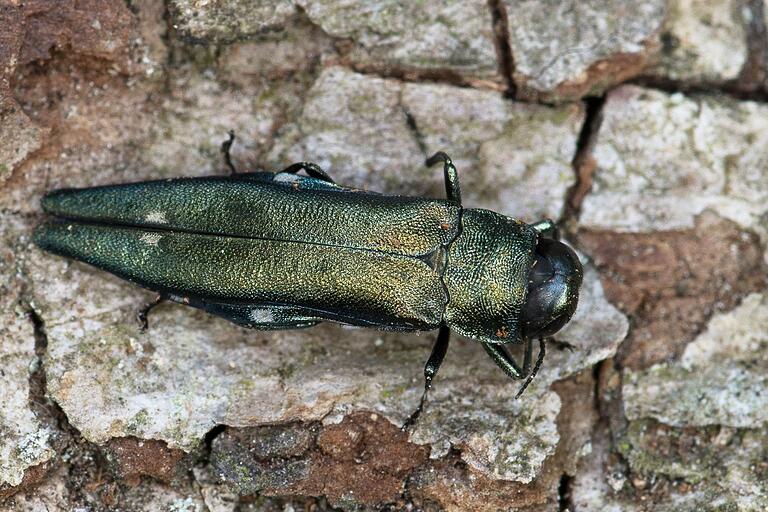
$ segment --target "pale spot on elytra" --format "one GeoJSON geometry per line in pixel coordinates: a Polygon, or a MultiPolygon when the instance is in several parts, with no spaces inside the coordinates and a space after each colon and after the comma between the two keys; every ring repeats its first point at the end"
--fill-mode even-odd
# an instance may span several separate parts
{"type": "Polygon", "coordinates": [[[157,246],[162,237],[163,236],[157,233],[148,232],[141,235],[140,240],[148,245],[157,246]]]}
{"type": "Polygon", "coordinates": [[[281,183],[288,183],[299,182],[303,178],[292,173],[279,173],[274,176],[273,181],[281,183]]]}
{"type": "Polygon", "coordinates": [[[251,320],[257,323],[270,323],[274,322],[274,315],[272,311],[268,309],[253,309],[250,313],[251,320]]]}
{"type": "Polygon", "coordinates": [[[149,223],[160,224],[164,224],[168,223],[165,212],[161,211],[152,211],[147,213],[145,217],[145,221],[149,223]]]}

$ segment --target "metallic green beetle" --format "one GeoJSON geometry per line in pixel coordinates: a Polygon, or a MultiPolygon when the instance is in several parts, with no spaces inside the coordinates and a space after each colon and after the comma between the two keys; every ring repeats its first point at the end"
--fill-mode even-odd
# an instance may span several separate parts
{"type": "Polygon", "coordinates": [[[228,154],[233,135],[223,148],[232,176],[173,179],[79,189],[60,189],[47,194],[42,201],[43,210],[61,219],[40,224],[33,239],[40,248],[90,264],[158,293],[158,299],[139,313],[146,329],[146,315],[153,306],[165,299],[199,308],[243,326],[261,330],[303,328],[327,321],[386,330],[408,331],[440,329],[425,369],[425,388],[419,405],[403,427],[411,426],[421,412],[431,385],[447,350],[450,329],[481,342],[488,354],[512,379],[525,379],[520,395],[540,367],[545,351],[544,338],[558,331],[574,314],[583,271],[576,255],[558,240],[554,224],[547,220],[531,225],[482,209],[462,209],[457,172],[449,157],[441,151],[426,161],[428,166],[443,161],[447,200],[382,195],[338,186],[318,165],[300,161],[279,173],[236,173],[228,154]],[[525,357],[520,367],[503,346],[510,343],[525,343],[525,357]],[[539,356],[532,370],[532,340],[540,339],[539,356]],[[302,169],[309,177],[296,175],[302,169]]]}

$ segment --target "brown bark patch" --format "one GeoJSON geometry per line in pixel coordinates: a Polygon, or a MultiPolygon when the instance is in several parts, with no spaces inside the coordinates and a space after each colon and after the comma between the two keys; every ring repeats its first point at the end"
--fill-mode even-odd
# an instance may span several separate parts
{"type": "Polygon", "coordinates": [[[333,506],[372,506],[402,502],[407,476],[427,460],[430,448],[410,443],[406,434],[382,416],[367,411],[347,415],[340,424],[323,427],[317,424],[298,424],[226,429],[212,443],[211,462],[219,479],[241,496],[263,495],[280,496],[290,495],[326,497],[333,506]]]}
{"type": "Polygon", "coordinates": [[[134,17],[123,0],[80,0],[76,2],[69,0],[30,0],[17,7],[23,10],[25,34],[20,54],[20,60],[22,64],[38,60],[48,60],[54,50],[70,47],[75,53],[108,60],[119,60],[129,46],[129,39],[133,29],[134,17]]]}
{"type": "Polygon", "coordinates": [[[296,491],[310,495],[326,495],[332,504],[353,503],[372,505],[395,502],[403,493],[405,477],[412,469],[426,461],[429,454],[429,448],[410,443],[406,433],[378,414],[361,412],[349,415],[340,424],[327,427],[320,433],[317,442],[317,450],[307,479],[288,492],[296,491]]]}
{"type": "Polygon", "coordinates": [[[23,18],[20,8],[9,5],[2,5],[0,8],[0,26],[3,27],[0,31],[0,77],[3,77],[3,83],[0,83],[0,94],[2,94],[3,89],[8,86],[6,79],[14,70],[18,61],[18,54],[21,46],[22,38],[22,22],[23,18]]]}
{"type": "Polygon", "coordinates": [[[695,229],[644,234],[601,231],[580,231],[579,238],[580,246],[593,257],[599,268],[607,298],[630,317],[631,329],[617,356],[618,364],[638,370],[662,361],[679,357],[687,344],[704,329],[713,313],[733,309],[746,294],[765,288],[766,277],[759,240],[754,234],[742,230],[734,223],[709,214],[698,217],[695,229]]]}
{"type": "Polygon", "coordinates": [[[586,96],[596,96],[602,94],[606,89],[633,78],[639,76],[655,57],[659,47],[657,42],[650,40],[643,43],[644,51],[637,53],[617,53],[593,63],[577,77],[558,84],[552,91],[538,91],[527,84],[527,77],[519,73],[514,73],[514,80],[517,87],[517,94],[516,99],[524,101],[540,101],[557,103],[576,100],[586,96]]]}
{"type": "Polygon", "coordinates": [[[545,461],[540,474],[533,482],[525,483],[496,479],[475,470],[461,459],[459,450],[455,450],[438,460],[431,460],[419,468],[410,476],[408,490],[416,505],[424,510],[440,509],[455,510],[470,510],[480,512],[493,512],[501,510],[553,510],[557,508],[558,488],[563,474],[574,475],[583,446],[589,441],[597,416],[594,407],[594,392],[595,384],[592,372],[588,370],[557,383],[553,387],[560,397],[562,407],[557,419],[557,424],[561,439],[554,454],[545,461]]]}
{"type": "Polygon", "coordinates": [[[48,472],[51,468],[51,462],[46,462],[28,468],[24,473],[21,483],[16,486],[11,486],[7,484],[0,485],[0,505],[6,499],[17,493],[27,491],[39,483],[47,476],[48,472]]]}
{"type": "Polygon", "coordinates": [[[177,474],[178,464],[185,454],[181,450],[169,448],[165,442],[157,440],[144,440],[130,437],[111,439],[105,449],[109,460],[113,463],[116,475],[130,485],[139,485],[141,476],[148,476],[166,483],[171,481],[177,474]]]}

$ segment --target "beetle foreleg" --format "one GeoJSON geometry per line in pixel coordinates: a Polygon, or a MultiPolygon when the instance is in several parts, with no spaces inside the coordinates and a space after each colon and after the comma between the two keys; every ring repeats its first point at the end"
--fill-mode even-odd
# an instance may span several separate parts
{"type": "Polygon", "coordinates": [[[401,430],[406,431],[414,424],[422,412],[430,389],[433,381],[447,352],[450,338],[450,329],[446,326],[441,326],[435,343],[429,358],[424,368],[425,386],[420,402],[417,408],[409,417],[402,426],[401,430]]]}
{"type": "Polygon", "coordinates": [[[295,174],[302,170],[306,172],[308,176],[331,183],[335,183],[333,179],[317,164],[310,162],[297,162],[285,168],[280,172],[295,174]]]}
{"type": "Polygon", "coordinates": [[[530,367],[530,355],[532,352],[530,340],[526,346],[526,355],[522,369],[509,354],[503,345],[488,343],[483,343],[483,347],[497,365],[510,377],[517,380],[523,379],[526,375],[526,366],[530,367]]]}
{"type": "Polygon", "coordinates": [[[540,350],[535,364],[531,372],[532,352],[532,340],[526,340],[525,355],[522,369],[509,354],[503,345],[487,343],[483,343],[484,348],[498,366],[509,376],[514,379],[518,380],[526,378],[514,398],[519,398],[539,371],[545,355],[545,343],[543,337],[540,341],[540,350]]]}
{"type": "Polygon", "coordinates": [[[137,313],[137,318],[140,324],[140,331],[145,333],[148,329],[148,315],[150,311],[160,304],[166,300],[166,298],[158,294],[154,300],[148,303],[141,309],[137,313]]]}
{"type": "Polygon", "coordinates": [[[451,159],[445,152],[439,151],[427,159],[425,163],[429,167],[440,161],[444,162],[444,177],[447,199],[461,206],[461,194],[457,171],[451,159]]]}
{"type": "Polygon", "coordinates": [[[231,147],[235,139],[235,134],[233,129],[228,132],[228,140],[223,142],[221,148],[221,152],[223,153],[226,166],[229,168],[231,176],[237,174],[238,172],[232,162],[230,153],[231,147]]]}
{"type": "Polygon", "coordinates": [[[523,375],[529,375],[531,370],[533,343],[532,339],[528,338],[530,339],[526,339],[525,346],[525,351],[522,372],[523,375]]]}

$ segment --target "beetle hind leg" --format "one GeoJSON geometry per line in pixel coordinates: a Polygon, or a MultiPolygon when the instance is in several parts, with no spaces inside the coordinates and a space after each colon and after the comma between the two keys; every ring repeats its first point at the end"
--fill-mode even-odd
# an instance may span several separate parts
{"type": "Polygon", "coordinates": [[[441,326],[435,343],[429,358],[424,368],[425,386],[418,406],[415,410],[402,425],[401,430],[406,431],[414,424],[424,410],[425,404],[434,379],[447,352],[450,338],[450,329],[446,326],[441,326]]]}
{"type": "Polygon", "coordinates": [[[154,300],[148,303],[137,312],[136,317],[140,324],[140,330],[142,333],[147,331],[149,327],[148,316],[152,309],[159,305],[167,299],[163,296],[158,294],[154,300]]]}
{"type": "Polygon", "coordinates": [[[444,165],[444,177],[447,199],[461,206],[461,195],[458,177],[458,173],[450,157],[445,152],[439,151],[427,159],[425,163],[428,168],[435,164],[442,161],[444,165]]]}

